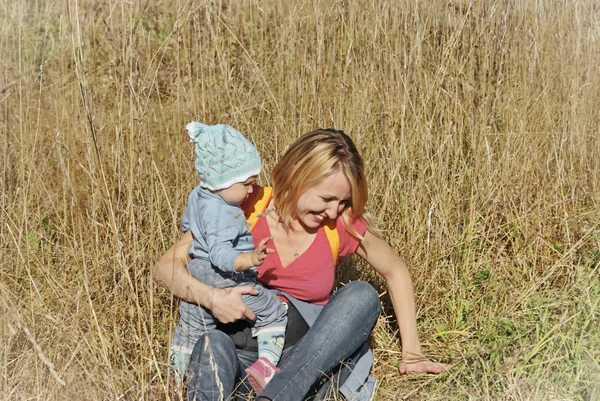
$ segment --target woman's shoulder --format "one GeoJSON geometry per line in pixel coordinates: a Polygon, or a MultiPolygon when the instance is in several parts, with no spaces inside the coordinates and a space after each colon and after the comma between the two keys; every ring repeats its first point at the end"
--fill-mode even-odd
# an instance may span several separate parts
{"type": "MultiPolygon", "coordinates": [[[[358,234],[363,235],[367,228],[367,222],[364,216],[347,216],[347,222],[358,234]]],[[[348,232],[349,227],[346,224],[344,216],[340,215],[336,220],[336,229],[341,232],[350,234],[352,234],[348,232]]]]}
{"type": "Polygon", "coordinates": [[[336,220],[336,227],[339,238],[339,256],[345,256],[354,253],[361,241],[360,237],[364,235],[367,229],[367,223],[364,217],[360,216],[355,217],[347,216],[349,227],[346,224],[343,216],[339,216],[336,220]]]}

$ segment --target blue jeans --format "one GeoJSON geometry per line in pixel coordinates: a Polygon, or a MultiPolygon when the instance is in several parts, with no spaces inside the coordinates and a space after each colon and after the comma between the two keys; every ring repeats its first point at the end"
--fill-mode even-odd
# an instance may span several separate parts
{"type": "MultiPolygon", "coordinates": [[[[257,291],[258,295],[243,295],[242,299],[257,317],[253,324],[253,336],[259,335],[261,329],[267,328],[284,331],[287,323],[286,310],[282,302],[275,294],[256,282],[255,273],[249,271],[241,273],[222,272],[213,267],[210,261],[198,258],[190,261],[186,267],[193,277],[206,284],[216,288],[227,288],[242,285],[250,286],[257,291]]],[[[181,380],[184,376],[193,347],[204,333],[216,329],[217,321],[209,310],[196,304],[181,300],[179,310],[179,320],[174,332],[170,353],[171,363],[177,372],[176,379],[181,380]]]]}
{"type": "MultiPolygon", "coordinates": [[[[309,395],[315,400],[323,399],[338,386],[335,379],[333,383],[326,378],[332,376],[343,381],[352,367],[351,357],[367,340],[381,312],[381,307],[378,295],[374,288],[366,282],[356,281],[348,284],[333,294],[330,300],[308,332],[292,347],[285,349],[279,365],[280,370],[264,389],[260,396],[279,401],[303,400],[309,395]]],[[[257,359],[256,353],[242,350],[236,350],[232,340],[224,333],[216,330],[205,334],[194,347],[188,372],[191,372],[188,382],[188,400],[193,401],[207,401],[226,400],[237,395],[248,394],[249,388],[244,378],[246,367],[257,359]]]]}

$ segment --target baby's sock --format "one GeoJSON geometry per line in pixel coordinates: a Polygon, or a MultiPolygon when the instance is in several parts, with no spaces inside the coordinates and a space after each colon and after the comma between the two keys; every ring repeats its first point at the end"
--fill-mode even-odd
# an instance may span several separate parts
{"type": "Polygon", "coordinates": [[[279,331],[270,331],[257,334],[258,346],[258,354],[259,358],[264,357],[270,361],[274,367],[278,365],[283,350],[284,340],[284,336],[285,332],[283,330],[279,331]]]}

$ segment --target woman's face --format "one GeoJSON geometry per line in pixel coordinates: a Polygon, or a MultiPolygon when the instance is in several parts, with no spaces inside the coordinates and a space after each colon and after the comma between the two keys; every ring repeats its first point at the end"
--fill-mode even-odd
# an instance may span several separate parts
{"type": "Polygon", "coordinates": [[[315,186],[311,187],[299,197],[296,211],[298,220],[305,228],[318,228],[327,218],[332,219],[336,219],[345,208],[351,204],[351,187],[348,180],[339,168],[336,172],[328,176],[315,186]]]}

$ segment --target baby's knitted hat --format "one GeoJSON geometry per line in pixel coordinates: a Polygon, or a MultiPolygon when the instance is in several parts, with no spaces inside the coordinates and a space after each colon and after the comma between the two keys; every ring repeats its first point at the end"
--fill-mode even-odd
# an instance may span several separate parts
{"type": "Polygon", "coordinates": [[[190,139],[195,148],[195,166],[200,178],[200,187],[214,191],[228,188],[234,184],[244,182],[249,178],[259,174],[261,170],[261,160],[257,149],[239,132],[230,126],[221,124],[210,126],[196,122],[192,122],[186,125],[190,139]]]}

